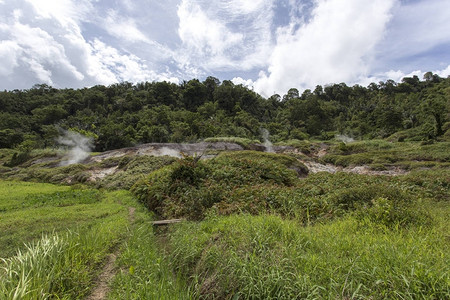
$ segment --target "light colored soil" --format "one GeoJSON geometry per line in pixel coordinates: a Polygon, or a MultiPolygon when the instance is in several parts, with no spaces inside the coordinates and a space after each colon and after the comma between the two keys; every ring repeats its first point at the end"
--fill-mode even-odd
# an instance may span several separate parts
{"type": "Polygon", "coordinates": [[[90,295],[85,299],[90,300],[97,300],[106,299],[106,295],[107,295],[110,289],[109,287],[109,283],[116,273],[115,264],[116,259],[119,254],[117,250],[115,253],[112,253],[107,256],[107,260],[105,264],[101,273],[97,279],[96,284],[90,295]]]}
{"type": "Polygon", "coordinates": [[[134,207],[130,207],[128,208],[129,216],[129,220],[131,224],[134,223],[135,218],[134,217],[136,208],[134,207]]]}
{"type": "Polygon", "coordinates": [[[395,176],[408,174],[410,172],[397,167],[393,167],[386,170],[380,171],[373,170],[368,166],[362,165],[364,166],[353,166],[344,168],[330,164],[321,164],[316,162],[310,161],[300,161],[308,167],[310,173],[326,172],[331,173],[342,172],[359,174],[370,175],[380,175],[395,176]]]}
{"type": "Polygon", "coordinates": [[[89,181],[94,182],[98,180],[102,179],[107,176],[110,175],[114,174],[118,168],[118,166],[115,166],[115,167],[99,169],[96,169],[89,171],[91,174],[88,180],[89,181]]]}

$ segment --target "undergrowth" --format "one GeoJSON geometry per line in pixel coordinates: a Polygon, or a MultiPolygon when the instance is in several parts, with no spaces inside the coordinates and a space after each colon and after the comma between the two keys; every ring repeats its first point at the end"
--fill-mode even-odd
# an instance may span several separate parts
{"type": "Polygon", "coordinates": [[[203,161],[192,158],[180,160],[169,166],[153,172],[145,179],[138,182],[133,186],[132,191],[143,204],[163,217],[176,217],[181,216],[193,219],[202,219],[210,208],[233,199],[240,198],[239,191],[255,186],[286,187],[293,186],[299,175],[303,175],[307,172],[307,168],[295,159],[288,156],[259,152],[246,151],[240,152],[224,153],[213,159],[203,161]]]}
{"type": "Polygon", "coordinates": [[[118,241],[126,226],[126,219],[117,216],[113,216],[106,219],[101,223],[89,229],[70,231],[66,233],[48,235],[37,241],[28,245],[26,249],[7,259],[2,259],[0,274],[0,299],[78,299],[87,295],[98,266],[110,249],[118,241]]]}
{"type": "Polygon", "coordinates": [[[254,216],[246,215],[235,215],[209,219],[202,222],[181,224],[174,229],[170,237],[171,245],[170,258],[176,271],[187,275],[197,288],[198,296],[207,299],[412,299],[420,298],[447,299],[450,295],[448,283],[449,277],[449,269],[448,240],[442,230],[416,227],[406,230],[398,228],[388,228],[368,218],[360,219],[350,216],[325,224],[320,224],[310,227],[302,227],[295,221],[284,220],[279,217],[271,215],[254,216]]]}
{"type": "Polygon", "coordinates": [[[138,206],[135,215],[135,222],[129,229],[127,234],[128,238],[121,248],[121,254],[117,261],[118,266],[120,270],[111,283],[111,291],[108,296],[109,299],[166,299],[170,300],[175,299],[194,299],[192,288],[181,275],[174,273],[170,262],[165,255],[165,250],[168,245],[164,240],[164,235],[156,236],[153,228],[150,223],[151,217],[143,206],[138,206]]]}

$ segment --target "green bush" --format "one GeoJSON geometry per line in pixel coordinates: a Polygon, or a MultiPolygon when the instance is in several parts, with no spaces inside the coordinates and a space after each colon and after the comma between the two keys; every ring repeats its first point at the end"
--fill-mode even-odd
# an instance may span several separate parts
{"type": "Polygon", "coordinates": [[[222,212],[216,207],[235,206],[231,211],[241,210],[256,213],[268,210],[271,205],[259,204],[258,191],[251,187],[258,186],[262,188],[267,186],[274,187],[280,186],[287,187],[296,184],[298,175],[307,173],[307,168],[293,157],[268,153],[249,151],[237,152],[223,153],[214,159],[202,161],[192,158],[187,158],[178,161],[169,166],[151,173],[148,177],[138,182],[132,187],[132,191],[137,197],[142,202],[151,210],[164,217],[186,217],[192,219],[202,219],[205,215],[215,204],[220,203],[212,210],[222,212]],[[245,188],[251,191],[242,199],[242,192],[245,188]]]}

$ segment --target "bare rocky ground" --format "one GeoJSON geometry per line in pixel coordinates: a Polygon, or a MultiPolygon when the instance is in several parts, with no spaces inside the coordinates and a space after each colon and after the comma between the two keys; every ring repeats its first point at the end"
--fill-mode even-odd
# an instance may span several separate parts
{"type": "MultiPolygon", "coordinates": [[[[186,156],[196,156],[202,159],[209,159],[214,157],[222,151],[240,151],[245,150],[242,146],[234,143],[226,142],[201,142],[199,143],[184,144],[170,143],[150,143],[137,146],[113,150],[90,156],[80,163],[87,165],[93,165],[86,172],[88,175],[87,181],[93,183],[97,183],[110,176],[122,172],[117,165],[106,164],[103,167],[100,163],[106,159],[130,156],[162,156],[166,155],[179,158],[186,156]]],[[[373,170],[368,165],[354,166],[350,166],[345,168],[329,164],[322,164],[317,160],[327,154],[328,145],[324,144],[319,144],[309,153],[302,153],[299,149],[288,146],[271,146],[269,149],[276,153],[293,154],[304,164],[308,167],[310,173],[327,172],[332,173],[343,172],[370,175],[381,175],[394,176],[407,174],[407,171],[397,167],[389,167],[385,170],[373,170]]],[[[56,167],[60,165],[60,161],[65,158],[63,153],[58,153],[58,156],[40,158],[29,163],[32,165],[39,163],[47,163],[47,167],[56,167]]],[[[249,149],[259,151],[267,151],[266,147],[261,144],[252,144],[249,149]]],[[[71,183],[72,179],[69,175],[64,182],[71,183]]]]}
{"type": "Polygon", "coordinates": [[[107,151],[95,156],[93,156],[86,161],[86,163],[93,162],[99,162],[108,158],[125,156],[126,155],[149,155],[160,156],[167,155],[180,158],[184,155],[195,156],[205,155],[206,151],[234,151],[245,150],[242,146],[234,143],[218,142],[212,143],[203,142],[199,143],[184,144],[172,143],[153,143],[145,144],[133,147],[107,151]]]}
{"type": "MultiPolygon", "coordinates": [[[[161,156],[166,155],[180,158],[184,156],[201,156],[202,160],[214,157],[219,151],[241,151],[245,149],[239,144],[222,142],[210,143],[202,142],[200,143],[185,144],[167,143],[156,143],[144,144],[139,146],[107,151],[97,155],[93,156],[83,163],[100,162],[109,158],[133,155],[146,155],[161,156]]],[[[295,154],[301,156],[308,156],[308,160],[298,159],[306,165],[311,173],[325,172],[332,173],[342,172],[369,175],[381,175],[394,176],[407,174],[409,172],[397,167],[392,167],[381,171],[373,170],[368,166],[351,166],[344,168],[329,164],[321,164],[315,160],[327,154],[327,146],[323,144],[316,151],[307,155],[301,152],[297,148],[286,146],[273,146],[273,152],[278,153],[295,154]]],[[[115,173],[118,169],[116,165],[115,167],[95,169],[90,171],[91,175],[89,181],[95,182],[115,173]]],[[[264,146],[255,144],[250,147],[252,150],[262,151],[266,150],[264,146]]]]}

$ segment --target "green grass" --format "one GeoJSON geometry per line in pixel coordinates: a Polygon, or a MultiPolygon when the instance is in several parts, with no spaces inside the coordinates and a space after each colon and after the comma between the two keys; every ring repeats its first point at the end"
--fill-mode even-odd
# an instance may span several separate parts
{"type": "Polygon", "coordinates": [[[82,298],[87,294],[100,265],[106,254],[123,239],[128,223],[128,208],[125,200],[131,196],[127,193],[118,198],[116,193],[101,193],[97,190],[89,189],[73,189],[69,187],[46,184],[9,181],[0,181],[1,192],[0,197],[0,233],[0,256],[2,260],[0,272],[0,299],[48,299],[52,298],[71,299],[82,298]]]}
{"type": "Polygon", "coordinates": [[[364,141],[354,142],[346,144],[342,143],[333,145],[329,150],[327,155],[323,156],[320,161],[325,163],[329,163],[345,167],[352,165],[363,165],[370,164],[395,166],[399,166],[408,169],[416,169],[426,167],[441,167],[448,168],[450,164],[450,153],[448,150],[450,147],[450,142],[444,142],[434,143],[430,145],[424,145],[418,142],[409,142],[393,143],[382,140],[373,140],[369,141],[364,141]]]}
{"type": "Polygon", "coordinates": [[[164,253],[157,246],[151,223],[152,218],[126,190],[107,192],[89,188],[79,189],[48,184],[7,181],[0,181],[1,192],[0,231],[0,299],[83,299],[89,294],[107,254],[119,249],[118,269],[136,270],[132,272],[119,272],[112,285],[110,299],[192,299],[192,294],[184,280],[173,275],[171,267],[165,259],[164,253]],[[137,207],[134,223],[130,224],[129,207],[137,207]]]}
{"type": "Polygon", "coordinates": [[[120,214],[126,214],[127,210],[121,204],[108,202],[107,197],[102,196],[99,191],[90,189],[84,190],[71,189],[70,187],[45,184],[8,181],[0,181],[1,192],[0,197],[0,230],[2,234],[0,238],[0,257],[7,257],[13,255],[18,248],[24,248],[24,244],[40,238],[42,234],[63,231],[70,229],[74,230],[80,227],[89,227],[100,222],[105,218],[120,214]]]}
{"type": "MultiPolygon", "coordinates": [[[[305,176],[304,166],[292,156],[250,151],[223,153],[211,160],[134,157],[113,158],[99,163],[54,168],[46,162],[35,164],[29,162],[14,168],[0,167],[1,176],[53,182],[60,182],[70,178],[75,183],[84,181],[91,169],[117,167],[119,172],[96,183],[96,187],[105,187],[109,190],[77,185],[72,187],[0,180],[0,257],[4,257],[0,269],[0,299],[33,299],[78,299],[87,295],[106,255],[116,249],[120,251],[116,264],[118,273],[111,283],[110,299],[446,299],[450,298],[450,257],[449,253],[450,177],[448,142],[425,144],[411,142],[391,143],[381,139],[344,144],[330,141],[331,148],[323,161],[344,165],[368,164],[374,169],[381,170],[396,166],[412,170],[409,174],[395,177],[323,172],[305,176]],[[181,217],[198,221],[174,225],[168,230],[154,229],[150,223],[154,217],[181,217]],[[107,191],[128,186],[139,180],[133,189],[143,206],[126,191],[107,191]],[[129,206],[136,207],[134,223],[130,223],[128,211],[129,206]]],[[[318,151],[319,141],[314,143],[293,141],[292,145],[318,151]]],[[[8,161],[12,153],[0,154],[0,161],[8,161]]],[[[52,155],[51,150],[33,154],[42,157],[52,155]]]]}
{"type": "Polygon", "coordinates": [[[449,284],[449,267],[450,257],[447,250],[449,245],[447,233],[443,229],[447,222],[441,219],[436,227],[429,229],[416,227],[406,230],[386,227],[367,219],[362,220],[350,216],[328,223],[304,228],[294,221],[284,220],[279,217],[271,215],[261,216],[235,215],[207,220],[200,223],[188,223],[180,225],[172,232],[170,257],[176,271],[185,274],[197,287],[197,295],[209,299],[345,299],[414,299],[418,298],[435,299],[447,299],[450,295],[449,284]]]}
{"type": "Polygon", "coordinates": [[[43,236],[40,240],[30,244],[25,250],[20,252],[15,256],[3,260],[2,269],[0,273],[0,298],[11,299],[80,299],[87,295],[93,279],[98,272],[98,268],[105,256],[115,244],[119,242],[127,225],[127,219],[119,216],[104,218],[101,223],[96,224],[91,227],[62,233],[43,236]]]}
{"type": "Polygon", "coordinates": [[[121,271],[115,277],[111,285],[111,292],[108,299],[194,299],[194,297],[192,289],[181,276],[174,275],[172,265],[165,255],[167,243],[164,239],[164,234],[159,233],[157,238],[150,222],[147,210],[142,206],[137,208],[135,215],[136,220],[133,225],[129,229],[128,238],[121,248],[121,254],[117,262],[121,271]]]}

